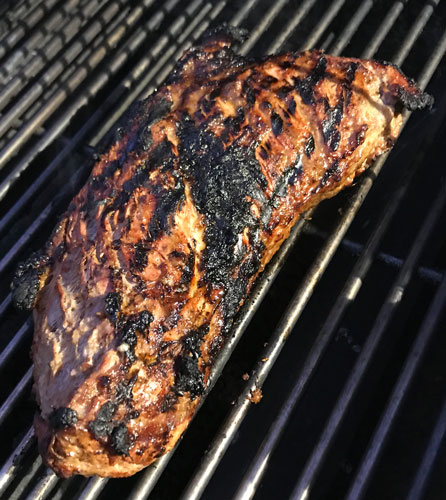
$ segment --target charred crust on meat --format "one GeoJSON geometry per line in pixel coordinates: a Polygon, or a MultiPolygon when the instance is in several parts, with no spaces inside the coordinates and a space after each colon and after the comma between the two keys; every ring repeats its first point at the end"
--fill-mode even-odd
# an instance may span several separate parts
{"type": "Polygon", "coordinates": [[[203,375],[198,366],[198,359],[194,358],[188,354],[184,354],[177,357],[175,361],[175,378],[174,391],[178,396],[182,396],[188,392],[192,401],[197,397],[202,395],[205,389],[203,379],[203,375]]]}
{"type": "Polygon", "coordinates": [[[100,385],[104,388],[109,389],[111,384],[111,380],[109,376],[101,376],[99,380],[100,385]]]}
{"type": "Polygon", "coordinates": [[[331,108],[327,112],[327,117],[322,122],[322,132],[324,141],[329,147],[332,151],[336,151],[338,148],[341,136],[336,126],[340,124],[343,114],[343,109],[344,101],[343,96],[341,96],[337,105],[331,108]]]}
{"type": "Polygon", "coordinates": [[[228,328],[229,324],[232,320],[242,301],[246,295],[248,285],[251,277],[258,271],[260,264],[260,252],[258,253],[253,253],[247,256],[241,265],[239,269],[236,277],[228,288],[227,292],[224,296],[222,310],[224,319],[226,323],[226,331],[228,328]]]}
{"type": "Polygon", "coordinates": [[[76,411],[71,408],[67,407],[60,407],[53,410],[49,417],[49,421],[51,426],[56,430],[65,429],[75,425],[78,420],[78,415],[76,411]]]}
{"type": "Polygon", "coordinates": [[[274,111],[271,115],[271,125],[273,133],[276,137],[278,136],[282,133],[283,129],[283,121],[279,114],[275,113],[274,111]]]}
{"type": "Polygon", "coordinates": [[[296,102],[293,96],[290,96],[288,100],[287,109],[291,115],[294,115],[296,110],[296,102]]]}
{"type": "Polygon", "coordinates": [[[219,24],[219,26],[206,30],[203,34],[200,40],[200,45],[208,45],[212,42],[217,41],[221,41],[226,42],[230,44],[237,43],[242,43],[247,40],[249,35],[249,31],[245,29],[233,26],[226,23],[219,24]]]}
{"type": "Polygon", "coordinates": [[[413,91],[410,91],[406,88],[397,84],[389,84],[386,88],[380,87],[380,93],[381,99],[384,104],[395,107],[395,112],[401,112],[403,107],[411,111],[419,109],[427,108],[431,109],[433,105],[434,101],[433,97],[426,93],[417,90],[413,91]]]}
{"type": "Polygon", "coordinates": [[[114,427],[111,433],[111,445],[116,454],[129,456],[129,451],[132,443],[129,435],[127,427],[125,423],[121,423],[114,427]]]}
{"type": "Polygon", "coordinates": [[[305,153],[308,158],[311,158],[311,154],[314,152],[315,148],[315,143],[313,135],[310,134],[305,144],[305,153]]]}
{"type": "Polygon", "coordinates": [[[203,341],[204,336],[209,332],[209,325],[202,325],[201,327],[188,333],[182,340],[183,345],[185,349],[194,359],[198,359],[201,355],[200,347],[203,341]]]}
{"type": "Polygon", "coordinates": [[[355,62],[350,62],[348,65],[346,72],[346,81],[351,84],[354,80],[357,69],[359,65],[355,62]]]}
{"type": "Polygon", "coordinates": [[[431,109],[433,105],[434,101],[433,97],[426,93],[417,93],[415,94],[410,92],[405,88],[401,86],[398,86],[397,95],[399,100],[404,106],[406,108],[411,111],[414,111],[418,109],[428,108],[431,109]]]}
{"type": "Polygon", "coordinates": [[[102,405],[98,412],[95,420],[89,422],[88,427],[94,436],[96,440],[108,437],[111,433],[113,429],[113,424],[112,420],[117,410],[117,405],[110,401],[108,401],[102,405]]]}
{"type": "Polygon", "coordinates": [[[336,182],[340,181],[342,173],[341,169],[340,169],[338,160],[335,160],[331,166],[327,169],[323,176],[323,177],[320,182],[320,187],[324,187],[331,178],[333,178],[336,182]]]}
{"type": "Polygon", "coordinates": [[[122,247],[121,246],[122,243],[120,239],[116,239],[112,241],[112,249],[114,250],[118,250],[122,247]]]}
{"type": "Polygon", "coordinates": [[[25,262],[21,262],[17,267],[11,285],[12,300],[15,307],[20,310],[25,311],[31,311],[34,307],[37,301],[38,293],[45,283],[45,278],[49,273],[51,261],[50,257],[37,253],[33,253],[25,262]]]}
{"type": "Polygon", "coordinates": [[[303,102],[308,105],[314,105],[314,87],[325,75],[327,63],[326,57],[324,55],[320,55],[312,71],[308,75],[308,76],[302,79],[298,78],[294,78],[294,84],[297,91],[298,91],[303,102]]]}
{"type": "Polygon", "coordinates": [[[116,324],[118,335],[121,340],[120,346],[122,346],[121,350],[125,353],[130,363],[135,362],[135,357],[134,350],[137,343],[137,333],[145,333],[153,320],[153,316],[149,311],[145,310],[138,314],[129,316],[121,315],[116,324]]]}
{"type": "Polygon", "coordinates": [[[131,264],[134,269],[140,272],[144,270],[147,265],[148,259],[147,255],[148,249],[144,241],[140,241],[133,246],[134,250],[134,255],[131,264]]]}
{"type": "Polygon", "coordinates": [[[119,312],[120,312],[122,301],[121,295],[117,292],[109,292],[105,298],[105,311],[106,313],[113,323],[116,321],[119,312]]]}
{"type": "Polygon", "coordinates": [[[153,144],[153,138],[151,132],[151,127],[156,123],[166,116],[171,109],[172,102],[167,99],[163,96],[159,97],[159,99],[155,93],[155,96],[148,98],[146,102],[149,111],[145,114],[145,118],[138,134],[138,141],[136,145],[136,149],[148,150],[153,144]]]}
{"type": "Polygon", "coordinates": [[[123,402],[128,403],[133,400],[133,396],[132,391],[137,379],[137,375],[135,373],[130,380],[121,382],[117,385],[116,389],[115,404],[119,404],[123,402]]]}
{"type": "Polygon", "coordinates": [[[239,144],[237,139],[225,149],[221,139],[208,130],[206,124],[196,125],[190,117],[184,114],[177,130],[180,141],[179,149],[181,161],[179,167],[192,184],[192,195],[196,206],[206,220],[205,233],[206,248],[203,253],[204,280],[216,286],[226,286],[234,269],[241,260],[234,252],[239,236],[246,227],[254,229],[259,226],[259,221],[251,213],[251,203],[239,197],[241,192],[258,200],[258,194],[267,184],[255,155],[255,145],[248,147],[239,144]],[[211,170],[208,165],[214,166],[211,170]]]}
{"type": "Polygon", "coordinates": [[[178,400],[178,396],[179,395],[174,392],[168,392],[163,398],[160,408],[161,413],[165,413],[167,412],[174,407],[178,400]]]}

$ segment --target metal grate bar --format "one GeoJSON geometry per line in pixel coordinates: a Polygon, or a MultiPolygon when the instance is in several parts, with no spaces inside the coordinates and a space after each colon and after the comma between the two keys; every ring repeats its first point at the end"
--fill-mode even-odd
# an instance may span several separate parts
{"type": "MultiPolygon", "coordinates": [[[[95,111],[85,124],[76,134],[56,157],[34,181],[22,196],[11,208],[0,221],[0,233],[4,231],[26,204],[47,181],[65,159],[81,142],[90,131],[97,127],[100,121],[104,118],[105,110],[110,108],[123,101],[123,93],[134,84],[140,76],[142,71],[141,66],[145,65],[146,61],[151,62],[162,50],[170,40],[169,35],[165,35],[150,49],[149,54],[142,62],[138,62],[128,78],[112,92],[100,108],[95,111]]],[[[119,105],[119,110],[114,113],[112,118],[106,121],[106,126],[102,126],[91,144],[96,145],[103,137],[113,123],[122,115],[126,108],[126,104],[133,102],[138,92],[139,86],[124,100],[124,105],[119,105]]],[[[184,10],[187,15],[180,16],[174,24],[182,26],[186,23],[189,15],[193,15],[203,1],[194,2],[184,10]]],[[[4,189],[9,189],[11,185],[9,176],[0,187],[0,199],[4,189]]],[[[191,22],[185,31],[189,32],[195,24],[196,20],[202,17],[201,11],[191,22]]],[[[168,28],[168,34],[179,36],[178,29],[168,28]]],[[[26,161],[19,165],[17,171],[22,171],[28,162],[26,161]]],[[[10,177],[13,182],[17,173],[13,172],[10,177]]],[[[68,187],[62,190],[61,195],[66,195],[68,187]]]]}
{"type": "Polygon", "coordinates": [[[271,43],[267,50],[267,53],[274,53],[282,47],[290,35],[295,30],[302,20],[315,4],[317,0],[305,0],[300,6],[296,11],[296,12],[287,24],[281,31],[280,35],[271,43]]]}
{"type": "Polygon", "coordinates": [[[0,425],[2,425],[4,421],[14,407],[22,396],[26,389],[28,389],[30,384],[32,380],[32,367],[30,367],[11,393],[9,395],[0,408],[0,425]]]}
{"type": "Polygon", "coordinates": [[[52,491],[59,479],[50,469],[47,469],[42,477],[31,492],[27,496],[27,500],[42,500],[48,494],[52,491]]]}
{"type": "MultiPolygon", "coordinates": [[[[369,175],[365,175],[360,181],[359,189],[352,198],[346,212],[328,240],[287,309],[282,320],[273,335],[269,345],[260,359],[267,359],[266,362],[259,361],[254,371],[256,375],[245,387],[235,406],[214,440],[206,456],[194,475],[186,490],[183,498],[192,499],[199,498],[217,465],[244,417],[250,405],[249,397],[252,390],[262,385],[285,342],[287,337],[303,309],[317,282],[327,266],[364,199],[373,184],[373,177],[377,176],[388,155],[383,155],[374,164],[369,171],[369,175]]],[[[439,61],[439,50],[434,53],[424,69],[421,83],[425,85],[428,80],[424,77],[428,74],[431,76],[439,61]]],[[[406,112],[406,119],[410,115],[406,112]]]]}
{"type": "Polygon", "coordinates": [[[11,295],[12,294],[8,294],[8,296],[4,299],[0,305],[0,318],[2,318],[6,310],[8,309],[12,302],[11,295]]]}
{"type": "Polygon", "coordinates": [[[79,33],[79,29],[88,21],[92,29],[86,29],[81,37],[82,41],[77,40],[77,51],[66,51],[62,58],[63,62],[58,58],[49,67],[45,68],[45,72],[14,104],[2,117],[0,121],[0,136],[4,135],[9,128],[13,126],[23,112],[35,102],[45,89],[74,59],[86,46],[106,25],[123,6],[121,2],[112,2],[100,15],[101,22],[93,18],[103,6],[104,2],[89,2],[84,10],[76,15],[71,16],[67,23],[57,32],[53,36],[46,46],[37,53],[26,65],[25,69],[11,79],[2,91],[0,99],[0,111],[29,83],[33,77],[53,60],[55,56],[60,56],[59,52],[79,33]]]}
{"type": "Polygon", "coordinates": [[[254,46],[260,37],[269,27],[272,23],[275,18],[286,4],[288,3],[288,0],[278,0],[274,2],[270,8],[262,18],[254,30],[250,34],[248,39],[243,45],[239,51],[241,55],[246,56],[254,46]]]}
{"type": "Polygon", "coordinates": [[[42,466],[42,462],[41,458],[38,453],[30,468],[22,475],[21,474],[20,480],[14,489],[14,491],[10,493],[8,500],[15,500],[19,499],[27,488],[32,478],[36,473],[38,469],[42,466]]]}
{"type": "Polygon", "coordinates": [[[300,49],[301,50],[306,50],[311,49],[316,47],[318,41],[328,26],[337,15],[344,4],[346,0],[335,0],[330,6],[318,24],[316,29],[312,31],[312,32],[300,49]]]}
{"type": "MultiPolygon", "coordinates": [[[[446,272],[446,270],[440,270],[424,266],[417,267],[417,275],[422,279],[435,284],[439,284],[442,280],[443,276],[446,272]]],[[[401,268],[404,263],[404,260],[400,258],[385,252],[379,252],[376,256],[376,260],[383,262],[390,267],[401,268]]],[[[364,245],[347,238],[344,238],[340,245],[351,253],[351,254],[356,255],[362,252],[364,248],[364,245]]],[[[314,226],[311,222],[307,222],[304,229],[305,234],[318,237],[325,240],[328,236],[328,232],[321,230],[314,226]]]]}
{"type": "Polygon", "coordinates": [[[47,0],[45,3],[39,2],[31,12],[27,14],[26,20],[20,19],[18,26],[11,31],[5,39],[0,42],[0,58],[3,58],[7,53],[10,50],[25,36],[27,32],[38,24],[42,19],[60,0],[47,0]]]}
{"type": "Polygon", "coordinates": [[[82,491],[77,500],[94,500],[102,491],[108,482],[108,478],[95,477],[90,479],[89,478],[87,485],[82,491]]]}
{"type": "Polygon", "coordinates": [[[446,435],[446,399],[441,411],[432,434],[421,463],[411,487],[407,500],[422,500],[425,489],[440,448],[444,443],[446,435]]]}
{"type": "Polygon", "coordinates": [[[32,325],[31,318],[28,318],[24,324],[18,330],[11,340],[1,352],[0,355],[0,370],[2,370],[5,364],[9,361],[11,357],[27,335],[30,333],[32,325]]]}
{"type": "Polygon", "coordinates": [[[18,458],[25,455],[27,453],[34,443],[34,431],[31,425],[17,447],[4,464],[0,470],[0,496],[4,493],[18,471],[20,464],[18,458]]]}
{"type": "Polygon", "coordinates": [[[394,64],[401,65],[409,53],[415,41],[425,26],[432,15],[436,6],[438,5],[440,0],[429,0],[423,8],[418,18],[416,23],[406,36],[397,53],[394,58],[394,64]]]}
{"type": "Polygon", "coordinates": [[[371,40],[363,54],[363,58],[371,58],[376,53],[389,32],[394,25],[398,17],[403,10],[408,0],[397,0],[392,6],[388,12],[386,16],[377,33],[375,33],[373,39],[371,40]]]}
{"type": "MultiPolygon", "coordinates": [[[[98,66],[107,54],[111,47],[115,46],[118,41],[134,27],[145,11],[155,0],[146,0],[140,5],[131,11],[131,14],[123,25],[116,29],[107,42],[107,47],[100,46],[90,57],[87,64],[82,66],[70,80],[67,88],[60,88],[54,95],[49,104],[33,115],[32,119],[20,128],[18,132],[5,148],[0,151],[0,168],[2,168],[25,143],[39,126],[43,124],[59,107],[74,90],[90,75],[90,71],[98,66]]],[[[82,105],[86,104],[90,98],[96,94],[122,66],[137,49],[147,37],[148,33],[153,31],[152,24],[154,19],[152,16],[149,21],[136,29],[121,49],[111,59],[107,70],[99,70],[89,85],[89,88],[78,97],[74,103],[78,104],[68,107],[58,121],[58,134],[64,130],[72,117],[82,105]]],[[[28,155],[32,159],[55,138],[49,132],[34,146],[28,155]]],[[[178,2],[178,0],[169,0],[161,13],[165,12],[178,2]]],[[[14,176],[18,176],[23,171],[17,168],[13,170],[14,176]]]]}
{"type": "Polygon", "coordinates": [[[362,498],[375,466],[391,429],[395,422],[399,410],[403,401],[407,394],[415,374],[426,351],[432,337],[441,313],[445,310],[446,300],[446,277],[440,286],[430,307],[426,315],[417,338],[408,356],[401,373],[389,399],[386,407],[375,432],[372,438],[366,454],[360,465],[354,481],[348,493],[347,500],[356,500],[362,498]]]}
{"type": "Polygon", "coordinates": [[[367,340],[341,393],[331,414],[324,430],[301,474],[291,497],[299,500],[307,497],[313,482],[328,452],[342,421],[345,417],[348,406],[355,394],[384,333],[386,328],[403,297],[404,292],[411,279],[414,267],[441,213],[446,199],[446,185],[443,185],[414,241],[415,242],[411,249],[403,267],[400,271],[380,311],[367,340]]]}
{"type": "MultiPolygon", "coordinates": [[[[36,60],[40,59],[42,60],[47,48],[46,39],[51,33],[57,30],[62,31],[66,25],[70,23],[69,17],[75,18],[79,15],[72,15],[84,6],[85,0],[70,0],[68,4],[56,10],[39,30],[34,32],[26,41],[22,46],[11,53],[2,64],[1,73],[1,83],[5,85],[0,98],[0,111],[5,106],[11,93],[11,87],[14,81],[14,89],[21,84],[21,89],[25,84],[27,79],[34,75],[38,70],[36,66],[36,60]],[[15,73],[17,76],[13,78],[15,73]],[[44,49],[41,48],[45,45],[44,49]]],[[[97,1],[91,3],[92,8],[98,7],[97,1]]],[[[63,39],[59,38],[58,43],[60,47],[63,43],[63,39]]]]}
{"type": "MultiPolygon", "coordinates": [[[[380,244],[410,184],[423,156],[419,154],[408,170],[403,176],[403,182],[399,187],[381,213],[376,226],[364,247],[343,288],[328,315],[304,363],[299,376],[286,400],[283,404],[268,431],[267,436],[260,446],[237,491],[236,500],[246,500],[252,498],[263,476],[272,453],[277,445],[296,405],[302,396],[333,336],[340,319],[349,305],[354,301],[361,287],[363,281],[373,262],[380,244]]],[[[431,142],[430,140],[424,149],[428,148],[431,142]]],[[[432,141],[435,136],[431,136],[432,141]]]]}
{"type": "Polygon", "coordinates": [[[330,52],[334,55],[340,54],[349,43],[352,37],[356,32],[359,26],[363,21],[366,16],[370,11],[374,4],[374,0],[368,0],[363,2],[358,10],[354,14],[351,19],[342,32],[339,36],[336,43],[331,47],[330,52]]]}

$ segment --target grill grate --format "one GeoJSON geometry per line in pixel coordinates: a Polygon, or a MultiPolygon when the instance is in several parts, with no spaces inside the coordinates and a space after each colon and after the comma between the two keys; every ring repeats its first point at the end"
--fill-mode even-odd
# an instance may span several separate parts
{"type": "Polygon", "coordinates": [[[446,68],[446,9],[436,1],[278,0],[272,4],[264,0],[193,0],[188,2],[147,0],[43,0],[32,2],[25,0],[4,11],[0,25],[0,275],[0,317],[4,326],[0,346],[0,372],[9,379],[0,390],[0,423],[4,443],[0,451],[0,498],[78,498],[91,500],[117,493],[134,500],[146,498],[155,489],[154,498],[272,498],[381,498],[384,486],[392,498],[407,496],[414,499],[443,490],[434,466],[444,453],[445,418],[444,391],[425,419],[425,433],[405,470],[412,468],[413,483],[388,487],[389,442],[397,441],[401,417],[422,377],[424,367],[438,341],[446,298],[444,244],[439,228],[444,227],[446,187],[438,160],[445,127],[446,102],[442,95],[441,76],[446,68]],[[416,77],[422,88],[430,84],[437,101],[435,112],[408,123],[382,174],[376,179],[389,155],[380,158],[351,190],[326,203],[300,221],[266,270],[242,310],[212,374],[208,396],[177,451],[168,454],[134,478],[119,480],[73,478],[61,481],[41,464],[32,431],[31,368],[27,355],[33,322],[12,311],[8,285],[14,265],[25,255],[44,242],[60,213],[87,177],[92,149],[106,146],[109,131],[133,101],[147,95],[162,82],[181,53],[197,40],[207,27],[224,21],[251,29],[250,38],[239,48],[243,55],[318,47],[331,53],[391,59],[416,77]],[[265,385],[264,403],[253,409],[249,399],[252,389],[265,385]],[[411,309],[419,311],[407,341],[404,334],[411,309]],[[392,372],[389,387],[383,390],[380,373],[392,372]],[[351,321],[363,331],[352,336],[344,325],[351,321]],[[252,374],[247,382],[240,379],[244,370],[252,374]],[[369,421],[363,415],[368,404],[372,409],[369,421]],[[348,347],[348,355],[340,353],[340,344],[348,347]],[[428,119],[429,133],[420,127],[428,119]],[[327,385],[327,397],[317,395],[327,385]],[[340,372],[333,375],[333,362],[340,372]]]}

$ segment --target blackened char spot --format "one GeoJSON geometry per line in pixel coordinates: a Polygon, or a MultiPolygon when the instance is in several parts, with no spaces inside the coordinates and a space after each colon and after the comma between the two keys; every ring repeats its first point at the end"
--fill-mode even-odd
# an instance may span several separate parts
{"type": "Polygon", "coordinates": [[[259,154],[262,159],[265,160],[268,158],[268,153],[264,147],[262,146],[260,146],[259,149],[259,154]]]}
{"type": "Polygon", "coordinates": [[[249,87],[248,87],[246,91],[246,101],[249,107],[251,107],[254,105],[256,98],[255,92],[253,88],[249,87]]]}
{"type": "Polygon", "coordinates": [[[129,456],[129,452],[131,444],[128,434],[128,429],[124,423],[120,423],[120,424],[113,428],[111,435],[111,445],[116,454],[129,456]]]}
{"type": "Polygon", "coordinates": [[[305,153],[308,158],[311,158],[311,154],[314,152],[315,148],[315,143],[313,135],[310,135],[306,142],[305,147],[305,153]]]}
{"type": "Polygon", "coordinates": [[[291,115],[294,115],[296,108],[296,103],[293,96],[290,96],[287,108],[291,115]]]}
{"type": "Polygon", "coordinates": [[[235,141],[225,149],[221,139],[206,129],[205,125],[196,126],[190,118],[184,116],[178,128],[180,159],[180,168],[189,179],[192,185],[192,195],[199,212],[204,215],[206,222],[205,236],[206,248],[203,254],[203,259],[205,274],[203,279],[214,285],[227,286],[232,272],[241,259],[234,252],[238,237],[246,227],[254,229],[260,224],[251,211],[251,205],[245,198],[246,196],[257,197],[259,190],[267,184],[255,155],[255,144],[249,147],[243,146],[235,141]]]}
{"type": "Polygon", "coordinates": [[[115,292],[111,292],[106,295],[105,300],[105,311],[108,316],[112,322],[115,322],[118,314],[120,310],[122,302],[122,299],[119,293],[115,292]]]}
{"type": "Polygon", "coordinates": [[[333,151],[337,150],[340,140],[340,134],[336,126],[341,122],[343,114],[344,99],[342,94],[337,105],[327,111],[327,117],[322,123],[322,130],[324,141],[333,151]]]}
{"type": "Polygon", "coordinates": [[[119,404],[123,402],[129,403],[133,398],[132,390],[137,379],[137,375],[133,375],[131,379],[126,381],[123,381],[118,384],[116,388],[116,392],[115,403],[119,404]]]}
{"type": "Polygon", "coordinates": [[[144,333],[148,328],[153,319],[153,315],[145,310],[138,314],[127,316],[121,315],[117,322],[117,331],[122,343],[127,344],[128,348],[125,352],[130,362],[133,362],[135,358],[134,349],[137,343],[137,332],[144,333]]]}
{"type": "Polygon", "coordinates": [[[192,356],[194,359],[198,359],[201,355],[200,348],[203,341],[203,337],[208,333],[209,329],[209,325],[202,325],[201,327],[188,333],[183,339],[182,341],[185,348],[192,356]]]}
{"type": "Polygon", "coordinates": [[[189,392],[191,400],[193,400],[204,392],[203,376],[198,367],[198,360],[186,354],[185,354],[178,357],[175,362],[175,371],[176,373],[174,389],[176,393],[180,396],[184,395],[184,393],[189,392]]]}
{"type": "Polygon", "coordinates": [[[149,98],[149,109],[141,127],[136,147],[138,149],[148,150],[152,146],[153,142],[151,131],[151,127],[166,115],[170,111],[172,103],[170,101],[163,97],[157,99],[155,94],[154,98],[149,98]]]}
{"type": "Polygon", "coordinates": [[[276,137],[282,133],[283,129],[283,121],[279,114],[275,113],[274,111],[271,115],[271,124],[272,130],[274,134],[276,137]]]}
{"type": "Polygon", "coordinates": [[[334,178],[336,180],[334,181],[339,181],[341,177],[341,173],[342,173],[339,167],[339,163],[337,159],[325,172],[323,177],[320,182],[320,186],[323,187],[325,186],[330,178],[334,178]]]}
{"type": "Polygon", "coordinates": [[[102,405],[97,414],[96,419],[90,422],[88,426],[93,435],[94,435],[95,439],[104,438],[110,435],[112,431],[113,427],[112,419],[117,409],[117,405],[109,401],[102,405]]]}
{"type": "Polygon", "coordinates": [[[160,409],[161,413],[165,413],[171,409],[172,409],[178,400],[178,395],[173,392],[170,392],[165,395],[161,404],[161,408],[160,409]]]}
{"type": "Polygon", "coordinates": [[[251,277],[258,271],[260,264],[260,257],[255,253],[251,253],[244,261],[240,267],[237,276],[228,290],[224,298],[223,306],[222,310],[225,321],[225,329],[228,330],[231,321],[239,307],[241,302],[246,296],[248,284],[251,277]]]}
{"type": "Polygon", "coordinates": [[[314,86],[324,77],[327,64],[327,61],[324,55],[321,55],[318,60],[315,66],[308,76],[302,79],[296,78],[294,82],[295,86],[301,97],[304,103],[310,105],[314,104],[314,86]]]}
{"type": "Polygon", "coordinates": [[[134,246],[134,254],[132,262],[132,267],[136,270],[140,272],[144,270],[147,265],[148,259],[147,255],[148,249],[144,241],[139,241],[134,246]]]}
{"type": "Polygon", "coordinates": [[[19,264],[15,272],[11,286],[12,300],[15,307],[20,310],[25,311],[31,311],[36,304],[38,293],[41,287],[41,276],[49,267],[51,260],[48,256],[33,253],[28,260],[19,264]]]}
{"type": "Polygon", "coordinates": [[[352,83],[355,77],[356,71],[358,67],[358,63],[354,62],[350,62],[352,63],[349,63],[346,73],[346,79],[348,83],[352,83]]]}
{"type": "Polygon", "coordinates": [[[148,232],[149,232],[148,239],[150,240],[154,240],[163,233],[169,233],[169,219],[175,212],[177,208],[185,196],[184,184],[181,178],[178,175],[175,179],[175,185],[171,188],[165,188],[164,186],[156,185],[153,186],[153,190],[156,200],[156,206],[149,225],[148,232]]]}
{"type": "Polygon", "coordinates": [[[72,426],[76,424],[78,420],[78,415],[76,411],[68,407],[61,407],[56,409],[51,413],[49,417],[49,421],[51,425],[55,430],[64,429],[72,426]]]}

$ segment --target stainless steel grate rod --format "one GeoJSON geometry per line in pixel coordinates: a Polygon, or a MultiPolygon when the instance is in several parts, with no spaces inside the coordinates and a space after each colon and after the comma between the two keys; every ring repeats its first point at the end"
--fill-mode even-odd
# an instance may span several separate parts
{"type": "Polygon", "coordinates": [[[306,498],[328,452],[347,411],[349,404],[355,395],[385,331],[397,307],[402,300],[404,292],[411,279],[414,268],[442,212],[446,198],[446,184],[444,184],[432,206],[416,237],[403,267],[400,271],[379,313],[366,342],[361,351],[347,381],[344,386],[319,440],[315,447],[302,472],[293,491],[291,498],[298,500],[306,498]]]}
{"type": "Polygon", "coordinates": [[[24,94],[14,101],[13,106],[0,118],[0,136],[4,135],[17,121],[21,116],[43,93],[45,89],[55,81],[57,77],[63,73],[80,53],[86,51],[96,36],[104,30],[118,12],[124,8],[124,2],[115,1],[107,4],[95,2],[88,3],[84,10],[71,16],[65,25],[55,32],[52,38],[43,49],[37,53],[31,60],[27,62],[26,69],[14,76],[3,89],[0,98],[0,110],[7,106],[16,95],[43,69],[45,70],[42,76],[28,88],[24,94]],[[79,37],[79,30],[82,26],[82,32],[79,37]],[[59,53],[64,48],[64,54],[59,53]],[[94,17],[100,12],[97,19],[94,17]]]}
{"type": "Polygon", "coordinates": [[[433,468],[439,451],[441,446],[444,446],[444,442],[446,435],[446,400],[445,400],[428,444],[420,466],[415,477],[408,495],[407,500],[422,500],[425,489],[433,468]]]}
{"type": "Polygon", "coordinates": [[[38,24],[42,19],[60,0],[48,0],[43,3],[39,2],[32,11],[28,13],[25,20],[20,22],[7,36],[7,37],[0,42],[0,58],[2,58],[18,43],[25,37],[26,33],[38,24]]]}
{"type": "MultiPolygon", "coordinates": [[[[141,77],[140,60],[131,72],[131,75],[110,94],[100,108],[96,110],[88,120],[50,164],[44,170],[4,216],[0,221],[0,233],[4,231],[19,213],[58,168],[61,164],[91,131],[103,120],[106,110],[116,107],[117,103],[124,101],[123,94],[141,77]]],[[[144,59],[152,62],[162,51],[169,39],[168,35],[175,36],[179,36],[178,26],[182,27],[195,12],[201,4],[203,0],[194,0],[167,30],[167,35],[163,35],[160,40],[156,42],[144,59]]],[[[0,187],[0,196],[3,189],[8,190],[17,177],[29,164],[28,158],[25,158],[4,182],[0,187]]],[[[109,126],[107,128],[101,127],[92,144],[95,146],[108,130],[109,126]]],[[[119,105],[120,111],[113,114],[114,118],[112,122],[107,119],[107,123],[112,123],[127,109],[119,105]]],[[[136,90],[131,90],[129,99],[124,99],[130,104],[134,100],[136,90]]],[[[59,129],[57,125],[56,129],[48,132],[54,139],[57,135],[59,129]]],[[[65,196],[69,186],[64,186],[60,194],[65,196]]],[[[88,165],[79,167],[85,170],[88,165]]]]}
{"type": "MultiPolygon", "coordinates": [[[[42,28],[32,34],[30,38],[19,48],[11,53],[3,63],[0,72],[1,77],[0,83],[4,84],[0,98],[0,110],[3,110],[13,96],[17,94],[25,85],[30,78],[45,65],[47,57],[51,57],[51,49],[55,46],[61,47],[65,41],[60,34],[57,38],[53,37],[49,42],[45,41],[49,34],[58,32],[62,34],[72,23],[80,25],[86,20],[84,15],[81,10],[87,0],[72,0],[62,9],[58,9],[50,18],[42,28]]],[[[103,3],[107,0],[96,0],[84,9],[85,13],[88,17],[90,11],[98,10],[101,6],[99,1],[103,3]]],[[[69,30],[68,32],[65,36],[69,35],[69,30]]]]}
{"type": "Polygon", "coordinates": [[[16,473],[20,466],[20,457],[25,455],[32,447],[34,443],[34,431],[32,426],[30,426],[15,450],[6,461],[0,469],[0,497],[4,493],[11,482],[14,478],[16,473]]]}
{"type": "Polygon", "coordinates": [[[362,498],[390,431],[395,422],[399,410],[407,394],[416,372],[429,345],[439,319],[446,306],[446,278],[444,278],[433,300],[407,359],[382,415],[368,447],[367,452],[361,462],[347,496],[347,500],[357,500],[362,498]]]}
{"type": "MultiPolygon", "coordinates": [[[[43,124],[62,104],[71,93],[89,76],[92,69],[96,68],[105,57],[112,47],[135,27],[143,14],[155,0],[145,0],[139,6],[132,10],[130,16],[126,18],[124,23],[111,34],[105,45],[97,48],[88,60],[87,64],[82,65],[70,80],[67,88],[59,88],[48,105],[34,114],[30,120],[20,128],[18,132],[8,144],[0,152],[0,169],[6,164],[28,140],[37,128],[43,124]]],[[[101,69],[96,72],[88,87],[77,100],[82,103],[69,114],[70,106],[60,119],[61,131],[67,126],[69,121],[76,111],[101,89],[137,49],[153,30],[151,26],[153,17],[147,23],[136,28],[125,43],[109,62],[107,69],[101,69]]],[[[53,138],[47,133],[42,139],[45,146],[49,144],[53,138]]],[[[33,153],[32,160],[42,148],[37,145],[32,148],[33,153]]],[[[16,168],[13,176],[18,176],[23,171],[16,168]]],[[[166,5],[176,4],[179,0],[169,0],[166,5]]]]}

